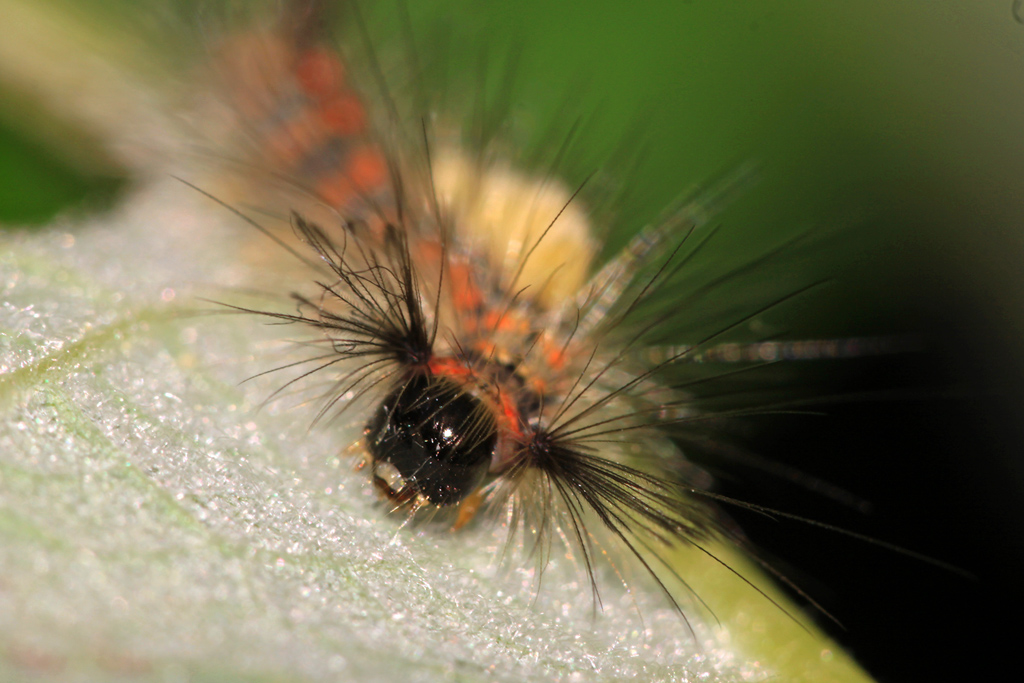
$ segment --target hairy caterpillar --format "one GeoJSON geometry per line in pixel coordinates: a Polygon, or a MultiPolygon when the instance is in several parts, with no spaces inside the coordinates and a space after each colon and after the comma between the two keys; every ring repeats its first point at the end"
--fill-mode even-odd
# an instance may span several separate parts
{"type": "MultiPolygon", "coordinates": [[[[224,192],[221,192],[219,188],[215,187],[211,187],[208,183],[200,182],[200,187],[205,188],[209,190],[213,190],[216,196],[221,197],[227,197],[234,206],[240,203],[249,203],[259,205],[260,201],[247,201],[244,196],[236,198],[224,192]]],[[[415,150],[422,150],[422,145],[421,147],[416,140],[410,147],[415,150]]],[[[317,217],[317,226],[322,223],[326,225],[330,219],[325,219],[317,217]]],[[[275,255],[273,258],[277,259],[280,254],[275,250],[275,255]]],[[[720,367],[716,369],[721,370],[729,369],[725,366],[720,367]]],[[[406,176],[416,176],[415,172],[411,174],[407,173],[406,176]]],[[[297,284],[294,288],[299,289],[303,286],[297,284]]],[[[315,232],[308,234],[315,235],[315,232]]],[[[432,132],[437,132],[435,128],[432,132]]],[[[688,341],[684,339],[683,342],[688,341]]]]}
{"type": "MultiPolygon", "coordinates": [[[[293,207],[289,222],[320,263],[311,264],[317,274],[315,295],[296,292],[297,314],[231,307],[320,332],[314,356],[270,370],[300,370],[281,389],[327,376],[315,421],[363,423],[362,438],[350,446],[390,509],[414,521],[429,518],[459,530],[481,512],[505,528],[507,546],[522,545],[542,576],[558,541],[586,576],[595,606],[600,603],[596,563],[636,563],[673,606],[697,641],[688,612],[718,618],[688,574],[708,560],[792,618],[722,543],[753,550],[714,506],[720,502],[783,517],[797,517],[714,493],[674,444],[699,443],[703,424],[726,417],[783,412],[792,405],[782,400],[744,407],[742,395],[723,394],[735,407],[707,411],[690,388],[732,378],[736,371],[700,367],[718,358],[757,364],[804,357],[831,358],[894,350],[892,341],[740,345],[716,343],[821,283],[802,286],[727,315],[679,309],[704,304],[705,295],[764,265],[765,274],[801,240],[798,236],[674,298],[664,293],[687,282],[685,266],[711,238],[701,230],[749,170],[699,191],[641,233],[599,269],[592,229],[575,193],[551,177],[531,177],[508,166],[488,148],[494,131],[477,132],[476,152],[461,151],[457,136],[438,136],[424,121],[419,135],[402,130],[400,115],[371,44],[368,60],[386,112],[375,119],[363,109],[363,95],[350,81],[349,63],[328,48],[325,4],[288,4],[277,27],[227,44],[224,85],[263,160],[337,215],[315,222],[293,207]],[[665,344],[669,330],[697,336],[690,345],[665,344]]],[[[795,588],[785,576],[761,561],[761,567],[795,588]]],[[[815,658],[829,668],[835,654],[815,658]]]]}

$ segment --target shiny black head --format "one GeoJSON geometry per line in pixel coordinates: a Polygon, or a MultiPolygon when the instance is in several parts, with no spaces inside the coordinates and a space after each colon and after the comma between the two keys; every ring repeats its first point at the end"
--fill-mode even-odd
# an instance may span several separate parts
{"type": "Polygon", "coordinates": [[[403,501],[422,496],[437,506],[451,505],[459,502],[479,487],[487,473],[497,440],[497,428],[494,416],[480,401],[450,380],[422,375],[415,375],[386,398],[369,423],[366,430],[367,447],[372,458],[374,482],[393,500],[403,501]]]}

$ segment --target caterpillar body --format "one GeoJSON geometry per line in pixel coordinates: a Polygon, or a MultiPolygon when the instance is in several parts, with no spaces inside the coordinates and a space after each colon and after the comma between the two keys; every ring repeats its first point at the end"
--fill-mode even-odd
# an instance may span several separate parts
{"type": "MultiPolygon", "coordinates": [[[[375,113],[349,61],[331,47],[324,3],[288,3],[275,23],[230,37],[218,51],[214,69],[257,168],[270,168],[273,179],[288,178],[290,203],[280,213],[312,256],[298,255],[301,267],[314,270],[315,288],[295,286],[296,313],[235,308],[316,332],[315,355],[281,369],[300,369],[282,388],[320,380],[314,422],[363,424],[358,440],[344,444],[393,514],[457,531],[481,518],[501,528],[520,559],[533,562],[540,577],[560,545],[587,578],[594,605],[602,603],[596,574],[607,571],[641,577],[672,606],[695,641],[705,624],[746,618],[752,600],[781,616],[780,632],[803,633],[795,676],[858,676],[856,666],[820,636],[765,576],[788,580],[764,561],[750,561],[752,549],[719,508],[722,503],[761,509],[714,493],[704,472],[686,459],[677,439],[720,417],[763,412],[758,405],[706,414],[691,389],[735,374],[722,360],[758,365],[787,358],[833,358],[896,350],[892,340],[728,344],[730,333],[818,285],[802,286],[754,305],[685,345],[666,343],[666,333],[699,306],[706,288],[672,295],[680,273],[712,235],[711,217],[757,173],[747,165],[696,191],[602,264],[597,236],[580,191],[550,176],[524,172],[487,146],[470,151],[423,119],[403,128],[393,105],[375,113]],[[745,586],[747,595],[735,604],[719,601],[701,583],[724,573],[745,586]]],[[[367,79],[387,96],[387,84],[378,72],[367,79]]]]}
{"type": "MultiPolygon", "coordinates": [[[[858,500],[796,471],[750,456],[729,442],[734,418],[803,410],[815,389],[802,385],[789,401],[780,381],[794,366],[912,350],[916,343],[895,336],[804,339],[784,327],[820,289],[830,235],[800,234],[710,266],[707,259],[731,229],[715,221],[760,175],[754,164],[735,163],[714,180],[689,190],[655,221],[622,220],[601,201],[631,182],[630,163],[580,164],[583,173],[566,171],[576,128],[569,124],[543,139],[533,159],[518,153],[511,91],[480,76],[480,102],[448,113],[424,73],[421,35],[399,28],[394,52],[367,26],[373,13],[404,15],[403,3],[292,1],[202,10],[202,66],[176,72],[187,95],[165,109],[148,102],[99,122],[116,143],[149,131],[124,124],[159,118],[158,133],[122,160],[163,190],[166,226],[148,205],[137,222],[168,242],[191,240],[196,264],[164,266],[161,241],[137,230],[141,290],[157,281],[160,304],[181,304],[187,281],[212,260],[241,264],[243,288],[271,291],[253,304],[241,290],[198,295],[251,321],[282,323],[292,341],[282,360],[258,345],[234,356],[259,389],[241,389],[272,405],[261,417],[223,430],[240,443],[265,420],[297,423],[266,470],[280,477],[246,479],[250,453],[146,448],[126,457],[160,495],[170,491],[196,525],[240,542],[259,571],[303,567],[288,619],[321,619],[304,643],[319,654],[345,643],[396,643],[458,673],[465,662],[500,680],[521,678],[537,660],[536,677],[690,679],[866,680],[866,674],[813,623],[829,616],[801,593],[799,575],[763,558],[728,514],[734,508],[772,519],[815,522],[721,493],[731,462],[742,460],[856,506],[858,500]],[[607,667],[590,658],[591,643],[612,643],[627,664],[607,667]],[[420,600],[420,592],[445,596],[453,581],[477,602],[420,600]],[[460,557],[494,557],[503,571],[492,575],[460,557]],[[411,548],[402,572],[390,573],[391,550],[411,548]],[[223,259],[220,229],[203,230],[239,226],[223,259]],[[393,540],[366,549],[365,530],[393,540]],[[349,520],[352,501],[374,508],[349,520]],[[526,586],[507,592],[507,572],[526,586]],[[439,554],[452,559],[442,570],[432,560],[439,554]]],[[[188,375],[208,338],[189,323],[178,359],[188,375]]],[[[64,241],[89,258],[104,242],[84,231],[64,241]]],[[[115,441],[137,415],[101,427],[115,441]]],[[[308,669],[323,672],[334,659],[310,655],[308,669]]],[[[392,671],[382,659],[363,666],[380,677],[392,671]]],[[[159,392],[161,406],[188,391],[159,392]]],[[[21,276],[6,279],[15,301],[21,276]]],[[[254,599],[246,614],[263,614],[254,599]]]]}

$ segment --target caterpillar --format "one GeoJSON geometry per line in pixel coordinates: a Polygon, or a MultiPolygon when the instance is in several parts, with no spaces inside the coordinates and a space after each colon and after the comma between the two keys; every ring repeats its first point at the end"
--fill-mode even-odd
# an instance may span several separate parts
{"type": "MultiPolygon", "coordinates": [[[[215,214],[256,227],[239,248],[239,257],[267,273],[282,267],[293,303],[282,308],[226,302],[236,310],[285,324],[314,353],[309,364],[283,366],[266,357],[249,360],[249,373],[302,397],[293,418],[333,435],[342,470],[361,462],[361,480],[403,524],[394,539],[443,537],[442,548],[477,542],[497,529],[497,550],[539,597],[575,587],[603,611],[596,630],[629,624],[643,633],[637,642],[690,643],[695,649],[657,644],[643,670],[664,677],[739,655],[744,676],[765,670],[816,679],[853,665],[761,576],[773,566],[748,559],[755,551],[724,509],[732,504],[769,514],[769,510],[720,494],[714,481],[689,456],[702,446],[725,450],[719,425],[724,419],[804,407],[805,402],[743,392],[747,380],[768,378],[802,359],[856,357],[899,349],[893,339],[778,341],[762,321],[815,293],[805,271],[782,280],[789,264],[812,258],[819,244],[814,235],[768,246],[748,260],[709,277],[700,262],[728,229],[713,224],[722,206],[741,195],[756,174],[744,164],[691,192],[620,250],[603,246],[602,222],[615,217],[592,209],[608,179],[598,176],[566,186],[558,179],[562,142],[532,171],[502,140],[509,132],[488,119],[487,104],[478,109],[469,144],[428,106],[411,118],[390,99],[393,70],[381,45],[363,35],[357,19],[333,20],[329,3],[285,3],[212,37],[209,80],[197,88],[233,123],[213,130],[215,148],[238,161],[222,180],[178,170],[185,191],[215,214]],[[782,283],[761,298],[735,297],[735,279],[757,274],[782,283]],[[781,642],[805,644],[788,662],[771,653],[788,646],[755,644],[766,622],[781,642]],[[331,32],[347,21],[349,30],[339,52],[331,32]],[[724,576],[739,586],[740,599],[719,591],[724,576]],[[711,567],[709,583],[701,586],[701,561],[711,567]],[[742,614],[762,624],[744,627],[742,614]]],[[[196,127],[211,125],[202,108],[196,127]]]]}
{"type": "MultiPolygon", "coordinates": [[[[459,532],[480,515],[507,534],[505,553],[531,559],[540,578],[561,544],[585,577],[595,606],[602,604],[597,573],[632,562],[666,600],[696,642],[695,621],[719,618],[690,574],[713,570],[730,574],[799,629],[809,629],[758,576],[763,570],[810,599],[768,562],[746,563],[753,550],[721,510],[721,503],[799,520],[798,516],[716,494],[699,467],[687,461],[681,445],[698,440],[706,423],[736,416],[786,411],[786,401],[705,412],[694,390],[779,359],[834,358],[895,351],[893,340],[739,344],[719,343],[732,332],[821,284],[815,282],[762,301],[722,322],[701,310],[707,293],[793,250],[799,252],[800,235],[690,291],[668,296],[715,231],[707,223],[755,172],[746,166],[693,193],[599,267],[596,237],[580,195],[586,182],[572,190],[550,176],[532,176],[501,159],[484,133],[471,152],[422,121],[420,130],[405,130],[370,40],[371,79],[387,105],[383,114],[372,115],[346,61],[327,39],[328,7],[322,3],[292,3],[272,30],[230,38],[220,63],[224,88],[259,159],[254,166],[276,169],[330,215],[315,222],[301,209],[290,208],[288,222],[316,260],[297,259],[316,272],[314,293],[293,292],[297,312],[262,311],[228,304],[231,309],[312,331],[314,355],[265,372],[299,370],[280,390],[322,380],[314,422],[363,424],[360,438],[347,446],[390,511],[413,523],[426,519],[459,532]],[[666,332],[685,329],[688,315],[716,321],[690,345],[665,344],[666,332]],[[747,362],[740,371],[714,364],[729,359],[747,362]]],[[[807,656],[814,666],[849,666],[841,656],[807,656]]],[[[247,219],[264,234],[266,225],[247,219]]]]}

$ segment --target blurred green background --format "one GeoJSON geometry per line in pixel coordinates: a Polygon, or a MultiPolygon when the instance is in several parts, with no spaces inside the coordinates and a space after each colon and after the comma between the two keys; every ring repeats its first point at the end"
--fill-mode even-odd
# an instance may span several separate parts
{"type": "MultiPolygon", "coordinates": [[[[861,330],[879,317],[897,319],[918,303],[907,289],[928,293],[938,286],[979,289],[1021,311],[1017,257],[1024,249],[1016,227],[1024,217],[1019,195],[1024,162],[1018,131],[1024,96],[1018,86],[1024,28],[1015,18],[1013,3],[867,1],[834,6],[796,0],[757,2],[649,2],[637,7],[618,2],[432,2],[406,3],[422,69],[417,86],[433,98],[426,105],[475,116],[474,110],[500,110],[507,99],[508,120],[499,137],[521,150],[541,145],[547,154],[525,154],[542,168],[576,122],[580,125],[560,167],[573,183],[599,169],[591,195],[624,191],[605,224],[609,252],[691,187],[748,159],[762,164],[761,183],[730,210],[725,236],[716,239],[727,262],[744,253],[759,254],[779,236],[809,226],[851,226],[829,273],[842,272],[870,297],[846,297],[832,323],[861,330]]],[[[0,114],[0,218],[7,225],[40,224],[62,211],[103,207],[116,190],[116,169],[102,153],[104,143],[75,128],[76,112],[43,107],[21,88],[6,94],[0,114]]],[[[208,28],[247,10],[239,3],[101,0],[59,0],[53,4],[92,33],[95,43],[142,75],[185,72],[208,28]]],[[[395,2],[363,7],[374,41],[394,48],[408,44],[395,2]]],[[[398,66],[387,73],[404,97],[398,66]]]]}
{"type": "MultiPolygon", "coordinates": [[[[748,159],[760,163],[761,180],[721,218],[726,228],[714,251],[725,264],[762,251],[803,227],[840,228],[825,250],[793,266],[836,277],[827,294],[788,317],[785,332],[794,336],[910,332],[928,338],[931,350],[921,367],[873,366],[864,372],[881,388],[896,374],[945,389],[946,398],[837,409],[825,426],[781,420],[756,428],[759,450],[839,482],[876,503],[875,521],[846,520],[847,525],[965,566],[981,577],[975,586],[903,560],[880,559],[851,544],[798,536],[794,546],[773,551],[836,596],[833,609],[850,629],[841,638],[882,680],[941,679],[955,647],[977,662],[1002,647],[982,604],[1020,600],[1013,572],[1022,565],[1022,427],[1024,264],[1024,87],[1024,24],[1014,1],[971,1],[819,3],[808,0],[592,2],[409,1],[410,28],[425,71],[408,93],[427,92],[432,106],[474,111],[469,93],[485,92],[482,110],[497,109],[508,91],[508,119],[500,136],[542,168],[566,133],[580,115],[579,131],[561,165],[573,182],[599,169],[592,196],[625,190],[604,216],[611,250],[691,187],[748,159]],[[805,565],[835,553],[833,566],[805,565]]],[[[76,112],[41,108],[29,88],[0,84],[0,223],[8,229],[34,229],[57,217],[104,210],[131,186],[132,174],[112,161],[104,140],[77,123],[76,112]]],[[[197,40],[205,18],[230,14],[205,3],[98,1],[58,4],[106,46],[121,39],[169,72],[188,62],[184,46],[197,40]]],[[[386,1],[367,10],[369,33],[385,43],[405,30],[386,1]]],[[[769,548],[779,531],[753,536],[769,548]]],[[[806,514],[834,519],[829,510],[806,514]]],[[[744,286],[769,286],[753,277],[744,286]]]]}

